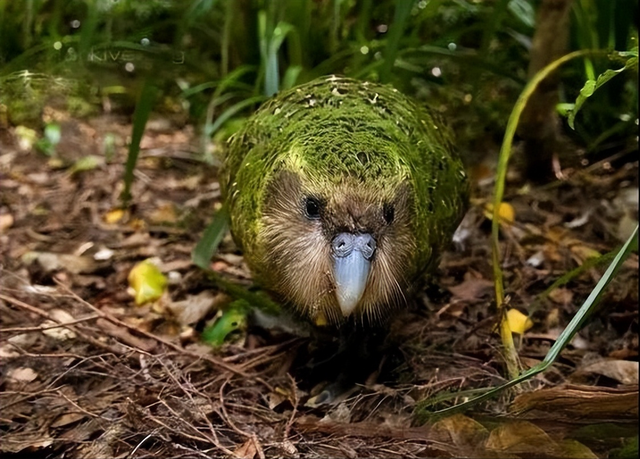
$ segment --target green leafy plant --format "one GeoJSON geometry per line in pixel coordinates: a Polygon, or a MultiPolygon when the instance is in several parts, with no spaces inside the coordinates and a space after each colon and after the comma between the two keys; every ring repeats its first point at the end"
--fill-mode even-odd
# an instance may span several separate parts
{"type": "Polygon", "coordinates": [[[568,113],[568,123],[571,128],[575,130],[575,118],[585,102],[589,98],[600,88],[616,76],[628,70],[633,69],[637,72],[638,64],[638,49],[637,47],[627,52],[615,52],[614,56],[626,59],[624,66],[616,70],[608,69],[597,77],[597,79],[588,79],[582,89],[573,106],[568,113]]]}
{"type": "MultiPolygon", "coordinates": [[[[500,321],[500,332],[503,348],[503,355],[510,379],[507,383],[487,390],[481,395],[458,405],[435,412],[428,412],[427,408],[431,403],[427,401],[420,402],[416,410],[416,417],[423,422],[463,411],[529,379],[549,368],[568,344],[597,305],[602,294],[630,253],[638,250],[638,225],[621,249],[617,253],[600,280],[551,348],[541,363],[523,372],[520,371],[517,352],[514,345],[511,331],[506,316],[505,298],[499,246],[500,220],[499,212],[494,212],[492,222],[492,260],[496,300],[500,321]]],[[[517,125],[526,104],[539,84],[560,66],[572,60],[597,53],[588,49],[568,54],[546,66],[531,79],[521,94],[511,113],[500,152],[495,184],[493,208],[499,209],[504,193],[507,169],[517,125]]],[[[597,87],[601,86],[617,74],[608,73],[597,87]]],[[[629,57],[630,66],[637,65],[637,52],[629,57]]]]}
{"type": "Polygon", "coordinates": [[[45,126],[44,132],[44,136],[36,142],[35,146],[45,155],[51,157],[55,156],[56,152],[56,145],[60,142],[61,138],[61,132],[60,125],[56,123],[50,123],[45,126]]]}

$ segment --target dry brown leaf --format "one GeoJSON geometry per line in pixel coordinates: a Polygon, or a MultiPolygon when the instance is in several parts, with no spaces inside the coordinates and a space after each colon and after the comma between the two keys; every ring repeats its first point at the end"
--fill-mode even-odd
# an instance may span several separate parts
{"type": "Polygon", "coordinates": [[[448,287],[448,290],[458,299],[466,301],[478,300],[492,291],[493,287],[493,282],[490,281],[483,278],[468,278],[460,284],[452,287],[448,287]]]}
{"type": "MultiPolygon", "coordinates": [[[[553,329],[558,327],[560,323],[560,309],[558,308],[553,308],[553,309],[549,311],[545,320],[546,326],[548,330],[553,329]]],[[[554,339],[558,338],[556,336],[554,339]]]]}
{"type": "Polygon", "coordinates": [[[148,245],[151,239],[148,233],[133,233],[132,235],[124,239],[119,245],[122,249],[139,247],[148,245]]]}
{"type": "Polygon", "coordinates": [[[515,421],[503,424],[492,430],[485,444],[486,449],[493,451],[512,454],[527,453],[536,453],[542,456],[546,456],[550,450],[554,449],[555,443],[542,429],[527,421],[515,421]]]}
{"type": "Polygon", "coordinates": [[[173,302],[168,302],[166,306],[176,317],[178,321],[181,325],[192,325],[198,322],[206,316],[214,307],[219,300],[227,297],[221,294],[215,295],[209,291],[204,291],[196,295],[190,295],[184,300],[173,302]]]}
{"type": "Polygon", "coordinates": [[[569,232],[569,230],[562,227],[554,226],[549,228],[547,232],[545,233],[545,237],[552,242],[557,244],[563,241],[565,237],[569,232]]]}
{"type": "Polygon", "coordinates": [[[6,375],[7,379],[17,382],[26,383],[34,381],[39,375],[32,368],[26,367],[19,367],[8,371],[6,375]]]}
{"type": "Polygon", "coordinates": [[[563,256],[558,250],[558,245],[554,243],[547,243],[543,245],[544,260],[551,262],[560,262],[564,260],[563,256]]]}
{"type": "Polygon", "coordinates": [[[149,216],[149,221],[155,224],[168,223],[172,224],[178,222],[178,217],[176,209],[175,204],[170,202],[166,203],[166,202],[160,204],[149,216]]]}
{"type": "Polygon", "coordinates": [[[1,233],[7,230],[12,226],[14,222],[14,217],[10,214],[0,214],[0,233],[1,233]]]}
{"type": "Polygon", "coordinates": [[[50,426],[54,428],[63,427],[74,423],[85,418],[87,416],[82,413],[67,413],[58,417],[50,426]]]}
{"type": "Polygon", "coordinates": [[[549,294],[549,298],[554,302],[558,304],[565,305],[571,304],[573,297],[573,292],[566,288],[554,288],[549,294]]]}
{"type": "Polygon", "coordinates": [[[288,400],[288,397],[280,393],[276,390],[275,392],[269,392],[267,395],[268,408],[272,410],[284,402],[288,400]]]}
{"type": "Polygon", "coordinates": [[[474,446],[479,444],[486,440],[489,435],[488,430],[482,425],[476,421],[462,414],[455,414],[444,419],[437,421],[432,427],[434,433],[443,434],[447,435],[455,446],[461,447],[468,446],[474,446]]]}
{"type": "Polygon", "coordinates": [[[587,260],[591,258],[596,258],[601,256],[600,252],[582,243],[575,243],[570,246],[572,257],[580,266],[587,260]]]}
{"type": "Polygon", "coordinates": [[[602,360],[586,366],[586,367],[578,369],[575,375],[594,374],[602,375],[615,380],[626,385],[639,384],[639,364],[637,361],[619,360],[602,360]]]}
{"type": "Polygon", "coordinates": [[[16,346],[10,344],[6,344],[1,346],[0,347],[0,359],[4,360],[6,362],[7,359],[11,359],[19,356],[22,355],[19,351],[18,353],[16,346]]]}
{"type": "Polygon", "coordinates": [[[290,456],[294,456],[294,457],[299,455],[299,453],[297,449],[294,444],[290,441],[288,440],[284,440],[279,446],[290,456]]]}
{"type": "Polygon", "coordinates": [[[597,455],[587,447],[581,443],[577,441],[569,439],[566,439],[558,443],[558,455],[563,458],[590,459],[598,459],[597,455]]]}
{"type": "Polygon", "coordinates": [[[234,450],[233,453],[235,457],[243,459],[252,459],[256,456],[257,452],[257,447],[253,438],[250,438],[241,445],[234,450]]]}
{"type": "Polygon", "coordinates": [[[86,256],[79,256],[68,254],[62,254],[47,252],[32,252],[24,255],[22,260],[35,259],[46,272],[50,272],[63,269],[73,274],[84,273],[86,274],[94,272],[98,267],[97,263],[90,257],[86,256]]]}
{"type": "Polygon", "coordinates": [[[626,241],[632,234],[635,228],[638,224],[638,220],[629,214],[626,211],[620,220],[616,228],[616,236],[622,241],[626,241]]]}
{"type": "MultiPolygon", "coordinates": [[[[448,316],[457,318],[461,316],[464,312],[467,306],[462,302],[456,302],[454,303],[449,303],[444,306],[439,310],[438,310],[436,314],[439,318],[441,317],[448,316]]],[[[440,326],[440,320],[437,325],[440,326]]]]}
{"type": "Polygon", "coordinates": [[[43,330],[44,334],[60,341],[64,341],[76,338],[76,333],[72,330],[63,326],[57,327],[54,326],[58,324],[64,324],[73,322],[76,319],[66,311],[59,309],[54,309],[50,311],[50,317],[54,320],[47,320],[42,323],[42,327],[56,327],[43,330]]]}

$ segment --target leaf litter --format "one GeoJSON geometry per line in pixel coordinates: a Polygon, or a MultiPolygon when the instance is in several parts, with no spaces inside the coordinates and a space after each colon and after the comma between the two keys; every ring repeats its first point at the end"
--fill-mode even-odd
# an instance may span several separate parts
{"type": "MultiPolygon", "coordinates": [[[[190,261],[191,252],[220,201],[215,169],[198,162],[192,130],[164,124],[146,133],[132,191],[136,206],[124,212],[118,209],[129,124],[113,115],[92,120],[61,122],[61,142],[55,146],[62,162],[50,163],[20,138],[18,127],[1,139],[0,223],[0,354],[2,361],[0,400],[3,453],[43,454],[47,457],[462,457],[605,457],[628,446],[624,438],[637,435],[638,373],[638,260],[635,254],[627,261],[594,314],[551,370],[535,378],[519,391],[491,401],[473,411],[419,426],[412,413],[420,402],[436,409],[463,401],[475,391],[504,382],[495,327],[490,249],[491,183],[477,184],[472,207],[432,282],[426,282],[413,307],[394,320],[380,368],[363,384],[332,405],[309,404],[325,382],[309,376],[302,363],[308,356],[309,339],[281,331],[242,327],[227,344],[215,349],[198,339],[231,299],[217,290],[190,261]],[[146,304],[137,305],[127,289],[133,266],[154,257],[154,284],[161,289],[146,304]],[[107,138],[115,157],[78,167],[103,148],[107,138]],[[605,425],[595,436],[588,428],[605,425]]],[[[541,296],[560,276],[617,247],[637,219],[637,162],[604,169],[592,169],[546,187],[523,189],[511,182],[501,213],[503,265],[509,305],[520,328],[519,351],[525,367],[538,363],[602,274],[597,265],[585,269],[571,280],[541,296]]],[[[251,276],[228,235],[210,266],[238,285],[250,285],[251,276]]]]}

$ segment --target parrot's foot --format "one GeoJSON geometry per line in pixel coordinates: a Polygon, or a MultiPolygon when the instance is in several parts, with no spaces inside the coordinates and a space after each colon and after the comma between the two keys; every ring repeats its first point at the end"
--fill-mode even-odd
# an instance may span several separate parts
{"type": "Polygon", "coordinates": [[[354,383],[350,383],[344,380],[339,380],[329,384],[325,387],[322,390],[319,394],[308,399],[308,400],[304,405],[311,408],[319,407],[323,405],[337,404],[344,400],[359,389],[354,383]]]}
{"type": "Polygon", "coordinates": [[[362,330],[351,328],[342,330],[338,340],[334,339],[331,343],[315,342],[310,352],[311,358],[304,367],[309,373],[307,380],[320,380],[328,383],[321,392],[310,399],[305,405],[312,407],[328,404],[338,403],[357,390],[357,386],[374,380],[379,369],[385,353],[383,344],[386,337],[386,330],[362,330]],[[332,347],[333,351],[329,351],[332,347]]]}

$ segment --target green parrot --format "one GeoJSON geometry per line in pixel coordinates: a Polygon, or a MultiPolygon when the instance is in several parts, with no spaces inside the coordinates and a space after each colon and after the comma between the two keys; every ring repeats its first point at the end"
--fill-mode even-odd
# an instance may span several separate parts
{"type": "Polygon", "coordinates": [[[451,133],[435,114],[418,105],[392,87],[338,76],[327,76],[279,93],[260,107],[239,132],[230,139],[221,172],[222,193],[229,210],[231,232],[257,282],[276,296],[289,311],[317,326],[339,328],[348,321],[365,327],[385,323],[399,308],[403,308],[416,282],[436,264],[440,252],[450,240],[466,209],[468,183],[464,168],[455,151],[451,133]]]}

